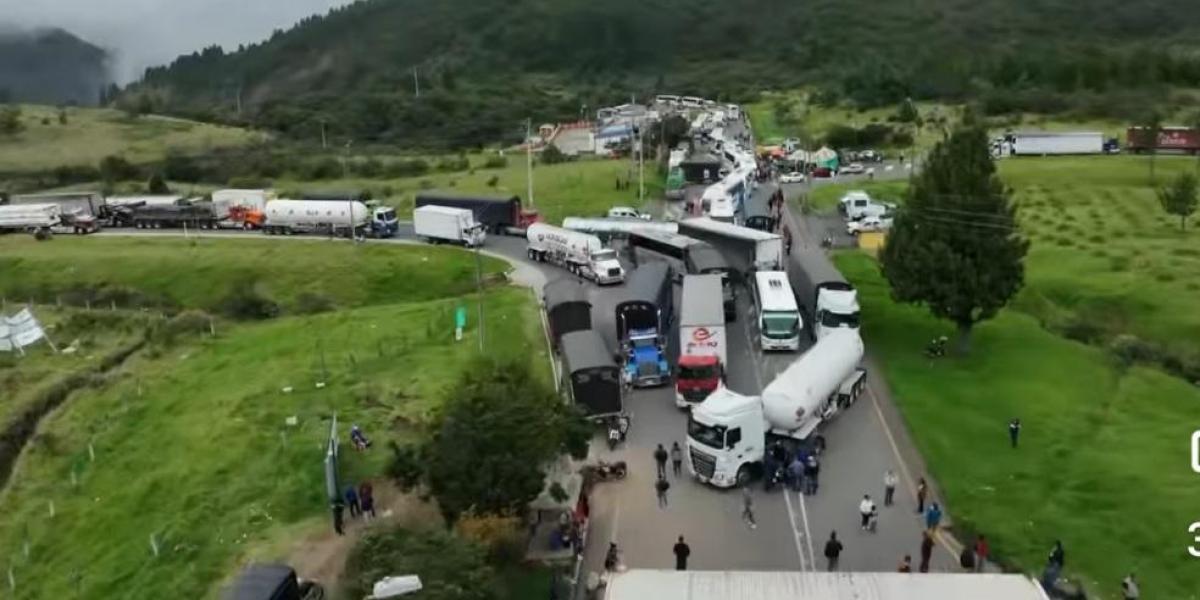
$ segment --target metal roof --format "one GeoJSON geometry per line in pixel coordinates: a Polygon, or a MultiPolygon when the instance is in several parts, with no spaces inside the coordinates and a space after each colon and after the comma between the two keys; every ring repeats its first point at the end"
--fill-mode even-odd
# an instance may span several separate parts
{"type": "Polygon", "coordinates": [[[777,239],[781,239],[780,235],[733,224],[714,220],[708,217],[697,217],[683,220],[679,222],[679,226],[685,235],[689,229],[709,232],[724,236],[757,242],[777,239]]]}
{"type": "Polygon", "coordinates": [[[546,283],[543,288],[543,298],[547,310],[551,310],[555,307],[562,304],[576,302],[586,303],[590,305],[585,288],[579,279],[563,277],[546,283]]]}
{"type": "Polygon", "coordinates": [[[567,333],[562,336],[561,345],[566,371],[572,373],[582,370],[596,368],[609,368],[616,369],[617,366],[602,337],[597,331],[591,329],[567,333]]]}
{"type": "Polygon", "coordinates": [[[692,571],[645,570],[635,569],[613,576],[607,586],[606,600],[944,600],[1049,600],[1038,584],[1024,575],[1012,574],[941,574],[786,572],[692,571]]]}

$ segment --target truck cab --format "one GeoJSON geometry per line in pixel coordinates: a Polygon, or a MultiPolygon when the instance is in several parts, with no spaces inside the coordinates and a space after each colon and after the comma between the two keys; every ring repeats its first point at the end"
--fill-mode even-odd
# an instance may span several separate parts
{"type": "Polygon", "coordinates": [[[701,403],[693,407],[688,422],[688,464],[693,475],[700,481],[724,488],[745,485],[754,475],[754,465],[762,461],[767,433],[762,405],[758,398],[742,395],[721,386],[701,403]]]}
{"type": "Polygon", "coordinates": [[[589,267],[593,273],[595,282],[600,285],[614,284],[623,282],[626,277],[615,250],[606,248],[589,254],[589,267]]]}
{"type": "Polygon", "coordinates": [[[381,206],[373,208],[371,212],[370,233],[373,237],[392,237],[397,233],[399,225],[395,209],[391,207],[381,206]]]}
{"type": "Polygon", "coordinates": [[[628,336],[624,344],[625,359],[624,364],[624,371],[626,382],[637,387],[645,387],[659,385],[669,380],[669,366],[666,358],[666,354],[656,329],[633,329],[628,331],[628,336]]]}
{"type": "Polygon", "coordinates": [[[857,292],[852,286],[826,283],[818,287],[814,318],[813,331],[816,339],[820,339],[832,331],[841,328],[858,329],[860,325],[860,308],[857,298],[857,292]]]}
{"type": "Polygon", "coordinates": [[[725,373],[719,357],[715,355],[684,355],[679,358],[675,372],[676,398],[676,405],[680,407],[688,407],[703,401],[724,384],[725,373]]]}

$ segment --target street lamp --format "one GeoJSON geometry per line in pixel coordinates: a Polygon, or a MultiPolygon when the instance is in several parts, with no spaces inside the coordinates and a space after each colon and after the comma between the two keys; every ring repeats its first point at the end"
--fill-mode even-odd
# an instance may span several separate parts
{"type": "Polygon", "coordinates": [[[480,249],[481,243],[476,239],[485,228],[485,224],[477,223],[466,230],[472,238],[476,265],[476,276],[478,303],[479,339],[479,351],[483,353],[485,340],[484,316],[481,260],[480,249]]]}

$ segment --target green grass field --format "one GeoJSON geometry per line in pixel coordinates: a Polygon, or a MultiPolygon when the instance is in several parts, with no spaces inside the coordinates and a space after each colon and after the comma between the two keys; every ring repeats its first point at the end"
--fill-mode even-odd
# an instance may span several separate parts
{"type": "MultiPolygon", "coordinates": [[[[217,305],[238,283],[253,281],[256,289],[279,302],[285,311],[295,311],[298,298],[306,294],[324,296],[337,308],[416,301],[467,293],[475,287],[475,260],[472,254],[422,246],[397,251],[394,246],[376,244],[354,245],[341,240],[317,241],[252,239],[205,240],[127,238],[83,239],[60,235],[49,243],[40,243],[27,236],[0,236],[0,294],[20,302],[30,295],[48,301],[81,287],[96,290],[135,290],[150,303],[160,300],[171,306],[209,309],[217,305]]],[[[485,257],[483,264],[485,274],[501,272],[508,266],[502,261],[485,257]]]]}
{"type": "Polygon", "coordinates": [[[267,139],[266,135],[242,129],[150,115],[132,119],[120,111],[108,109],[67,108],[67,124],[59,124],[57,107],[21,105],[23,131],[13,137],[0,137],[0,172],[26,172],[47,170],[59,166],[95,166],[107,155],[120,155],[135,163],[160,160],[171,150],[186,153],[197,153],[219,148],[237,146],[267,139]]]}
{"type": "Polygon", "coordinates": [[[1196,388],[1152,368],[1117,369],[1104,351],[1050,334],[1033,317],[1013,309],[978,327],[970,358],[924,359],[923,345],[935,335],[952,333],[949,325],[933,320],[923,308],[893,304],[874,260],[853,252],[839,256],[837,263],[860,290],[867,342],[883,361],[885,374],[921,450],[946,495],[954,522],[965,532],[985,532],[999,558],[1030,572],[1040,569],[1055,538],[1065,541],[1069,575],[1081,573],[1091,588],[1112,599],[1123,574],[1135,570],[1145,589],[1153,589],[1155,597],[1186,599],[1198,597],[1195,566],[1183,550],[1190,541],[1186,527],[1199,516],[1200,490],[1188,466],[1187,449],[1200,397],[1196,388]],[[1017,415],[1024,424],[1019,450],[1008,449],[1006,422],[1017,415]]]}
{"type": "MultiPolygon", "coordinates": [[[[602,216],[612,205],[638,206],[637,170],[631,170],[629,161],[594,159],[547,165],[534,165],[534,205],[547,223],[560,224],[565,216],[602,216]],[[629,189],[616,190],[615,181],[632,176],[632,184],[629,189]]],[[[476,168],[471,172],[435,173],[424,176],[389,180],[354,178],[320,182],[281,179],[274,184],[278,189],[311,191],[355,189],[371,189],[377,199],[396,208],[403,215],[410,215],[416,194],[425,189],[449,190],[483,194],[517,194],[527,204],[526,168],[523,156],[511,156],[507,167],[500,169],[476,168]],[[496,185],[488,185],[494,176],[496,185]]],[[[652,165],[647,164],[645,170],[646,199],[662,197],[665,181],[656,172],[652,165]]]]}
{"type": "MultiPolygon", "coordinates": [[[[15,598],[106,598],[217,597],[218,587],[245,558],[328,526],[321,462],[331,416],[337,412],[345,443],[349,423],[359,423],[378,444],[365,455],[343,448],[343,477],[347,482],[380,475],[387,457],[386,440],[405,436],[438,406],[442,392],[477,349],[476,296],[462,293],[474,288],[474,275],[455,268],[460,259],[472,262],[471,254],[455,249],[337,244],[208,240],[197,250],[185,242],[161,241],[144,247],[132,240],[84,239],[78,247],[109,258],[109,277],[141,259],[165,263],[157,268],[125,273],[122,285],[158,290],[170,264],[191,275],[176,274],[171,288],[179,300],[204,305],[219,281],[238,274],[246,258],[255,258],[269,293],[286,297],[295,285],[339,298],[339,311],[249,323],[220,322],[217,337],[203,336],[149,348],[130,359],[108,385],[79,393],[45,422],[0,499],[0,555],[9,558],[17,584],[15,598]],[[271,279],[270,267],[319,266],[320,278],[271,279]],[[465,306],[469,320],[463,341],[454,342],[454,311],[465,306]],[[151,551],[151,535],[161,549],[157,557],[151,551]],[[88,459],[88,443],[96,449],[96,461],[88,459]],[[335,274],[342,265],[350,275],[335,274]]],[[[549,374],[537,306],[528,290],[500,285],[485,292],[487,353],[527,356],[539,373],[549,374]]],[[[40,259],[64,265],[75,259],[65,243],[40,259]]],[[[38,255],[38,249],[22,248],[21,255],[38,255]]],[[[0,268],[0,282],[12,271],[0,268]]]]}

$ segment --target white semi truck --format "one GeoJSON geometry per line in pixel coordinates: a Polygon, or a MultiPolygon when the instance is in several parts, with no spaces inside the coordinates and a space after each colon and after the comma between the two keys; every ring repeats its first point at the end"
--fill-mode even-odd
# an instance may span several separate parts
{"type": "Polygon", "coordinates": [[[780,235],[713,219],[706,217],[684,219],[678,223],[679,232],[683,235],[707,242],[719,249],[735,269],[742,273],[761,270],[772,271],[781,269],[785,266],[783,240],[780,235]]]}
{"type": "Polygon", "coordinates": [[[98,230],[97,220],[93,216],[80,212],[63,214],[60,204],[47,203],[45,204],[25,204],[0,206],[0,233],[11,232],[72,232],[78,234],[90,233],[98,230]]]}
{"type": "Polygon", "coordinates": [[[689,468],[695,477],[718,487],[743,486],[758,472],[766,451],[775,440],[794,447],[816,441],[814,434],[820,425],[836,416],[854,402],[865,387],[866,373],[859,365],[863,352],[863,345],[857,330],[839,329],[823,337],[764,388],[760,396],[747,396],[722,387],[692,409],[688,425],[689,468]]]}
{"type": "Polygon", "coordinates": [[[835,267],[827,256],[820,249],[804,246],[794,250],[792,256],[798,265],[788,271],[793,290],[806,310],[811,334],[818,340],[832,330],[847,328],[857,332],[860,322],[860,309],[856,290],[835,267]]]}
{"type": "Polygon", "coordinates": [[[413,209],[413,223],[415,235],[434,243],[454,243],[472,247],[483,245],[485,238],[485,226],[476,222],[472,210],[436,205],[427,205],[413,209]]]}
{"type": "Polygon", "coordinates": [[[277,199],[268,201],[265,206],[265,219],[263,230],[269,234],[313,233],[339,235],[362,235],[370,237],[392,237],[398,229],[398,222],[394,209],[387,207],[370,208],[358,201],[337,201],[277,199]]]}
{"type": "Polygon", "coordinates": [[[625,273],[614,250],[604,247],[600,239],[596,236],[541,223],[533,223],[526,228],[527,243],[527,256],[532,260],[556,264],[579,276],[592,280],[601,285],[620,283],[625,280],[625,273]]]}

